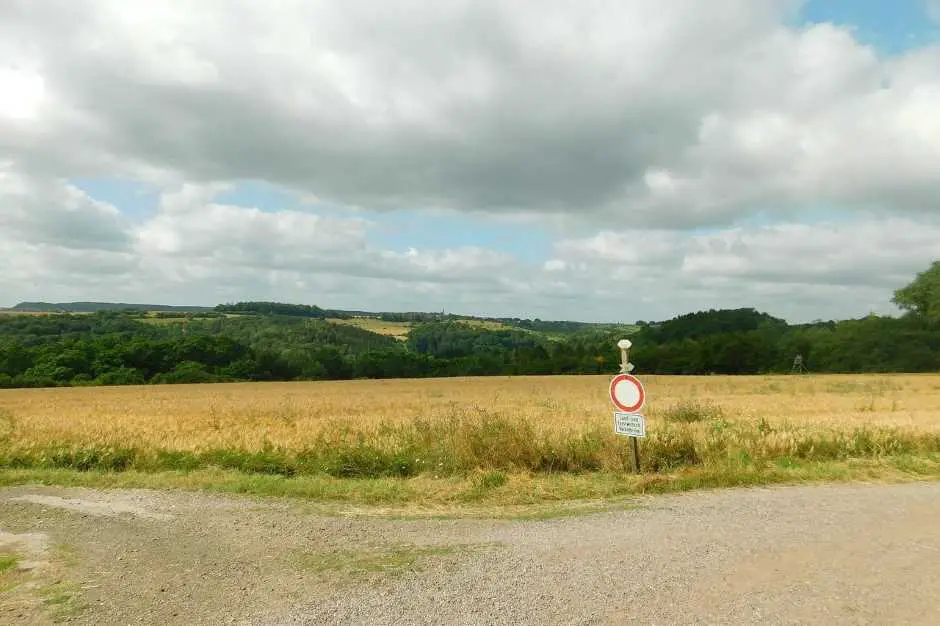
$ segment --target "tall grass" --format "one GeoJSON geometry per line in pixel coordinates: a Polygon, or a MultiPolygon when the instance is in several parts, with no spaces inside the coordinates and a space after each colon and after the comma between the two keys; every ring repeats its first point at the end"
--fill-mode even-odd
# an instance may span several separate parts
{"type": "MultiPolygon", "coordinates": [[[[328,423],[303,447],[288,447],[269,444],[259,450],[231,447],[196,450],[179,450],[97,443],[20,441],[0,436],[0,468],[154,472],[222,468],[249,473],[287,476],[316,475],[350,478],[405,477],[423,475],[435,477],[462,476],[483,472],[482,487],[497,486],[505,481],[505,473],[553,474],[557,473],[628,472],[633,468],[629,440],[614,434],[612,427],[591,426],[582,429],[546,430],[536,428],[531,421],[480,410],[453,414],[446,419],[417,419],[368,429],[338,421],[328,423]]],[[[729,420],[714,405],[701,412],[686,408],[652,428],[641,442],[641,465],[643,472],[664,474],[701,466],[755,467],[799,461],[834,461],[908,455],[932,455],[940,453],[940,434],[899,428],[861,426],[849,429],[838,429],[729,420]]]]}
{"type": "Polygon", "coordinates": [[[719,419],[723,416],[723,412],[720,406],[711,402],[705,402],[697,400],[683,400],[667,408],[663,414],[663,418],[667,421],[685,423],[692,423],[719,419]]]}

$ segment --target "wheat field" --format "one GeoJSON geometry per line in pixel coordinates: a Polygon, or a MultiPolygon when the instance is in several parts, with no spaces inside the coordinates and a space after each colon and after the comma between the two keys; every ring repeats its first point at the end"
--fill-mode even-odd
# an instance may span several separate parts
{"type": "MultiPolygon", "coordinates": [[[[589,430],[612,429],[613,410],[607,394],[608,376],[565,376],[557,377],[493,377],[444,379],[105,387],[0,390],[0,441],[18,447],[43,445],[50,442],[79,446],[100,445],[197,452],[206,450],[233,449],[249,452],[274,447],[299,450],[313,443],[325,427],[341,423],[364,434],[389,425],[489,414],[510,421],[525,421],[537,431],[574,435],[589,430]]],[[[663,415],[682,402],[698,401],[718,408],[725,419],[744,424],[786,424],[793,428],[848,430],[858,427],[889,427],[925,433],[940,432],[940,375],[809,375],[740,377],[706,376],[683,377],[641,376],[648,393],[644,412],[651,433],[664,426],[663,415]]]]}
{"type": "Polygon", "coordinates": [[[390,321],[371,318],[361,318],[356,317],[348,319],[332,318],[327,320],[332,324],[351,326],[377,334],[382,335],[389,336],[402,341],[406,340],[412,327],[410,322],[400,321],[390,321]]]}
{"type": "MultiPolygon", "coordinates": [[[[389,336],[401,341],[407,340],[410,332],[415,324],[407,321],[394,321],[365,317],[355,317],[346,319],[338,318],[328,318],[329,323],[356,327],[376,334],[389,336]]],[[[467,326],[489,330],[499,330],[510,329],[506,325],[499,322],[484,320],[461,320],[460,323],[467,326]]]]}

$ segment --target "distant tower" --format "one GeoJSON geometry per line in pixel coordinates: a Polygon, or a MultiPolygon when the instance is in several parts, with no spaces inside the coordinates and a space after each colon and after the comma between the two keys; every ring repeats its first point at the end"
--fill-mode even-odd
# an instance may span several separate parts
{"type": "Polygon", "coordinates": [[[803,373],[806,371],[803,358],[801,354],[797,354],[794,360],[792,368],[790,373],[803,373]]]}

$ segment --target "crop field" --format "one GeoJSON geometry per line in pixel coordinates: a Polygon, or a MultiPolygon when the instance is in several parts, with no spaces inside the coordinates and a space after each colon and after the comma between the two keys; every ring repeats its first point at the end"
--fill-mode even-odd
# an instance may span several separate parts
{"type": "Polygon", "coordinates": [[[647,389],[647,437],[641,441],[642,474],[634,475],[628,440],[613,433],[613,411],[607,395],[608,376],[483,378],[28,389],[0,390],[0,465],[10,481],[37,471],[98,472],[150,477],[172,472],[210,482],[207,472],[244,486],[244,479],[320,481],[311,495],[357,499],[365,483],[379,481],[398,495],[372,495],[364,499],[407,499],[435,492],[438,499],[502,494],[503,500],[515,502],[602,496],[647,490],[794,480],[895,476],[932,477],[940,462],[940,375],[805,376],[641,377],[647,389]]]}
{"type": "Polygon", "coordinates": [[[331,323],[356,327],[371,332],[382,335],[394,337],[399,340],[406,340],[412,325],[410,322],[387,321],[375,318],[359,317],[346,319],[331,318],[327,321],[331,323]]]}
{"type": "MultiPolygon", "coordinates": [[[[406,321],[389,321],[376,318],[364,317],[355,317],[347,319],[331,318],[327,321],[335,324],[352,326],[381,335],[390,336],[403,341],[407,339],[410,331],[414,324],[406,321]]],[[[510,328],[499,322],[483,320],[460,320],[460,323],[471,327],[489,330],[500,330],[510,328]]]]}
{"type": "Polygon", "coordinates": [[[43,316],[54,315],[54,313],[37,312],[31,312],[9,309],[0,309],[0,315],[13,316],[25,316],[36,317],[43,316]]]}

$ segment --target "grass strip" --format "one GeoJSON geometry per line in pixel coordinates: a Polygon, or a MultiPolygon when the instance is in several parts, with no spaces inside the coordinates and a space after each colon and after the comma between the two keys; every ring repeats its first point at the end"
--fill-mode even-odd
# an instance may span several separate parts
{"type": "Polygon", "coordinates": [[[507,474],[504,484],[487,488],[483,473],[465,477],[428,477],[363,479],[322,476],[285,477],[219,469],[147,473],[134,471],[117,472],[79,471],[64,469],[0,470],[0,486],[42,485],[199,491],[293,498],[316,505],[317,513],[395,517],[470,517],[516,519],[546,519],[636,505],[637,496],[704,489],[828,482],[869,482],[892,483],[940,479],[940,457],[895,456],[844,461],[810,461],[741,466],[733,464],[697,467],[666,474],[632,474],[601,472],[578,474],[507,474]]]}

